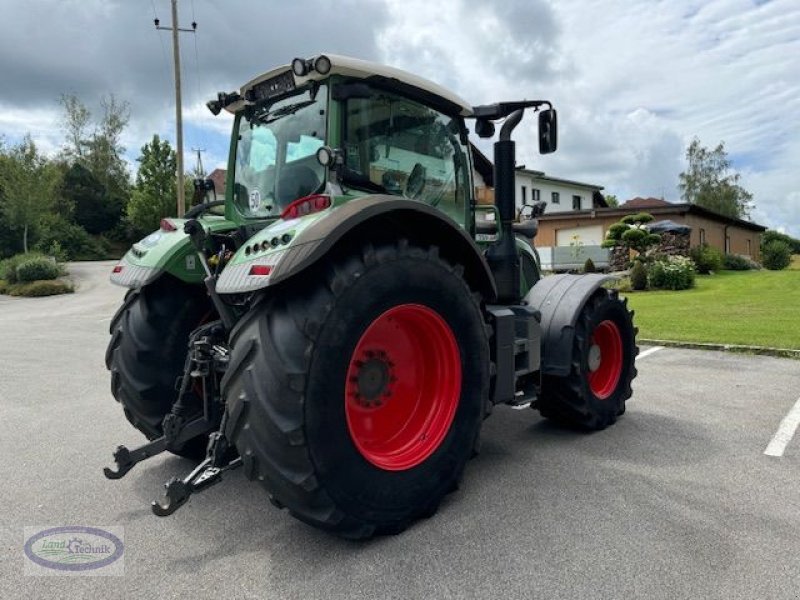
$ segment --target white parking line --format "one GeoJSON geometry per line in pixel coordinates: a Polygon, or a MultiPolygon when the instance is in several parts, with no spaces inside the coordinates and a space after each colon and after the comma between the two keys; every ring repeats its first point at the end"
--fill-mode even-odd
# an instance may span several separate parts
{"type": "Polygon", "coordinates": [[[783,455],[785,448],[791,440],[800,422],[800,397],[788,413],[781,422],[779,427],[764,452],[765,455],[779,457],[783,455]]]}
{"type": "Polygon", "coordinates": [[[660,346],[654,346],[640,353],[639,354],[636,358],[637,362],[640,359],[650,355],[660,350],[664,349],[664,347],[660,346]]]}

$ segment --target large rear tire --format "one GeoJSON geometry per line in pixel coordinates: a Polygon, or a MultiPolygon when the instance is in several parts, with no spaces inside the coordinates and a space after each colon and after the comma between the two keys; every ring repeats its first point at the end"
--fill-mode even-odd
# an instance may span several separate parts
{"type": "Polygon", "coordinates": [[[600,289],[585,304],[577,320],[573,344],[571,371],[567,377],[544,376],[541,394],[535,405],[542,415],[567,426],[588,430],[601,430],[616,422],[617,418],[625,412],[625,403],[632,394],[631,383],[636,376],[635,359],[638,349],[635,343],[636,330],[632,322],[633,313],[627,309],[627,300],[620,300],[616,291],[600,289]]]}
{"type": "Polygon", "coordinates": [[[444,494],[456,488],[477,441],[488,394],[489,368],[488,342],[480,307],[459,270],[440,258],[435,247],[427,250],[404,244],[364,250],[340,258],[262,298],[233,330],[231,363],[222,384],[229,418],[226,433],[242,455],[246,476],[262,483],[275,506],[285,507],[298,519],[350,539],[399,532],[415,519],[435,513],[444,494]]]}
{"type": "MultiPolygon", "coordinates": [[[[176,381],[183,373],[190,332],[213,315],[211,305],[202,287],[188,285],[166,275],[146,287],[128,292],[122,306],[111,321],[110,332],[112,336],[106,352],[106,365],[111,373],[111,390],[114,397],[121,405],[129,422],[151,440],[162,435],[162,421],[177,397],[176,381]]],[[[208,437],[203,435],[191,440],[175,453],[191,458],[203,457],[208,437]]],[[[201,409],[201,399],[197,397],[197,410],[201,409]]]]}

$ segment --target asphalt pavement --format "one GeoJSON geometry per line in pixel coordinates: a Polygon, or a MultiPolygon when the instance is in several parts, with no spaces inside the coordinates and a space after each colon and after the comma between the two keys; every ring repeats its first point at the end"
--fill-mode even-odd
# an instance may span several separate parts
{"type": "Polygon", "coordinates": [[[0,598],[545,598],[549,599],[634,598],[789,599],[800,595],[800,433],[787,443],[779,457],[763,453],[800,395],[800,361],[669,348],[652,351],[637,362],[639,373],[626,415],[609,430],[587,435],[559,429],[531,411],[498,407],[484,425],[482,453],[470,463],[461,489],[447,497],[437,514],[399,535],[355,543],[341,540],[299,522],[270,505],[264,492],[237,471],[166,519],[153,516],[148,503],[162,492],[162,482],[193,467],[187,460],[164,454],[140,465],[119,481],[107,481],[101,474],[117,444],[136,445],[143,438],[129,426],[109,391],[109,376],[103,364],[109,322],[125,291],[106,282],[113,262],[70,265],[78,288],[74,295],[31,299],[0,297],[0,515],[0,598]],[[124,528],[125,560],[122,577],[47,577],[24,575],[24,526],[87,525],[124,528]]]}

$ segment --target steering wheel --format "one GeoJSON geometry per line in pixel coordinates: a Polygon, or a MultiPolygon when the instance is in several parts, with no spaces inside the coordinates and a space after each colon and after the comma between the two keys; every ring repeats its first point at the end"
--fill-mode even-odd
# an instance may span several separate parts
{"type": "Polygon", "coordinates": [[[225,200],[217,200],[210,202],[201,204],[194,207],[189,210],[184,214],[183,218],[188,219],[195,218],[207,212],[211,209],[225,204],[225,200]]]}
{"type": "Polygon", "coordinates": [[[421,164],[416,162],[406,182],[404,194],[407,198],[418,199],[421,195],[426,185],[426,168],[421,164]]]}

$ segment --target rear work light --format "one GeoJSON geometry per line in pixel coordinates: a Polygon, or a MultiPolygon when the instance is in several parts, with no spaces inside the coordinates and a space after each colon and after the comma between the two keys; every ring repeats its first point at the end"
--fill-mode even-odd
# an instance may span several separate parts
{"type": "Polygon", "coordinates": [[[315,194],[297,199],[287,206],[281,214],[281,218],[286,220],[293,219],[324,210],[330,207],[332,202],[331,197],[326,195],[315,194]]]}
{"type": "Polygon", "coordinates": [[[160,222],[160,230],[167,232],[177,231],[177,227],[167,218],[163,218],[160,222]]]}
{"type": "Polygon", "coordinates": [[[272,265],[257,264],[251,266],[249,273],[250,276],[266,276],[270,275],[272,269],[272,265]]]}
{"type": "Polygon", "coordinates": [[[123,269],[124,268],[123,265],[119,264],[118,263],[113,269],[112,273],[115,274],[120,273],[123,269]]]}

